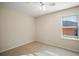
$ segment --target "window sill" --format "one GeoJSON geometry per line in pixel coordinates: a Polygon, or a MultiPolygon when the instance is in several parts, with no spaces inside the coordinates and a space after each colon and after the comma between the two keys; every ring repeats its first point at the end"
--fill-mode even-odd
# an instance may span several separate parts
{"type": "Polygon", "coordinates": [[[79,40],[77,37],[71,37],[63,36],[62,39],[71,40],[79,40]]]}

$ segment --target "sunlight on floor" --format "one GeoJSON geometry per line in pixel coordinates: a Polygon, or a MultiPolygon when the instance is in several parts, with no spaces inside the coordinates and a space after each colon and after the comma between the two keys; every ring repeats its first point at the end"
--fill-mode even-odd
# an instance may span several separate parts
{"type": "Polygon", "coordinates": [[[20,56],[79,56],[79,53],[74,51],[69,50],[58,47],[54,46],[52,46],[38,42],[35,42],[31,43],[27,45],[28,44],[25,45],[12,50],[5,52],[0,55],[4,55],[2,56],[6,55],[10,56],[9,55],[13,56],[17,56],[15,55],[20,56]]]}
{"type": "Polygon", "coordinates": [[[50,51],[46,50],[44,51],[36,52],[32,54],[20,55],[21,56],[58,56],[58,55],[50,51]]]}

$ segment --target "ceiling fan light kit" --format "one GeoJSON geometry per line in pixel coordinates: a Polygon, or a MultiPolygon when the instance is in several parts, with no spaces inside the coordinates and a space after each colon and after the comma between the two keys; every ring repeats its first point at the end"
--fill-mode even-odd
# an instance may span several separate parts
{"type": "Polygon", "coordinates": [[[55,6],[57,4],[53,2],[40,2],[40,9],[45,11],[46,10],[46,6],[55,6]]]}

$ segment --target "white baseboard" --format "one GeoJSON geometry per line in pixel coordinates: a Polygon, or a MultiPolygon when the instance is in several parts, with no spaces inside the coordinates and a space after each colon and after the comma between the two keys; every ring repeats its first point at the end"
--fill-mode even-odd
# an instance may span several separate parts
{"type": "Polygon", "coordinates": [[[13,49],[23,45],[28,44],[32,42],[34,42],[34,40],[24,43],[20,44],[10,48],[5,49],[0,51],[0,53],[13,49]]]}
{"type": "Polygon", "coordinates": [[[65,49],[72,51],[79,53],[79,50],[75,49],[69,48],[59,45],[54,44],[52,43],[48,43],[44,41],[36,41],[38,42],[46,44],[53,46],[58,47],[65,49]]]}

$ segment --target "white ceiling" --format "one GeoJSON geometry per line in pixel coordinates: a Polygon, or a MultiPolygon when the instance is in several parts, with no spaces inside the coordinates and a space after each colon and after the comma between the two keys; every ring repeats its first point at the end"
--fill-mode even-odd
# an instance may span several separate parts
{"type": "Polygon", "coordinates": [[[50,13],[51,13],[65,9],[77,6],[79,6],[79,3],[77,2],[56,2],[56,5],[54,6],[46,6],[45,5],[46,9],[45,11],[40,9],[40,3],[38,2],[9,2],[11,3],[7,2],[5,3],[1,3],[7,6],[5,7],[8,7],[12,9],[15,9],[20,10],[31,16],[37,17],[38,16],[44,15],[50,13]]]}

